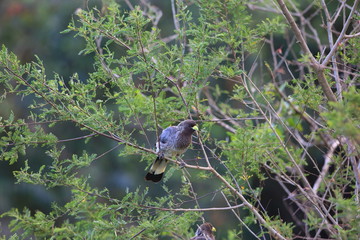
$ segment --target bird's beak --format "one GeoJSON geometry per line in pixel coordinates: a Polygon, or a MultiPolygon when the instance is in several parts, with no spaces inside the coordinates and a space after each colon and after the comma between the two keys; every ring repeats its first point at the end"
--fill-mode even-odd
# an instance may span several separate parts
{"type": "Polygon", "coordinates": [[[212,232],[216,232],[216,228],[214,227],[212,227],[212,232]]]}
{"type": "Polygon", "coordinates": [[[192,127],[193,130],[198,131],[200,130],[198,129],[197,125],[193,126],[195,127],[192,127]]]}

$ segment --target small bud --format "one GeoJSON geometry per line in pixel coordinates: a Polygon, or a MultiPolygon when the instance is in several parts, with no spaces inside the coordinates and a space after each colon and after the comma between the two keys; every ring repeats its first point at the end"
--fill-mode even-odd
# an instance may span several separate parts
{"type": "Polygon", "coordinates": [[[76,16],[77,15],[80,15],[83,10],[81,8],[77,8],[75,11],[76,16]]]}

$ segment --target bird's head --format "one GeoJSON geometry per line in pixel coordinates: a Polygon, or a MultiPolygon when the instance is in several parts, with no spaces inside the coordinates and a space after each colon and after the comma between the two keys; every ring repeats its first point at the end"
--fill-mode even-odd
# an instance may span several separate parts
{"type": "Polygon", "coordinates": [[[194,132],[199,130],[199,129],[195,121],[193,120],[186,120],[179,123],[178,127],[179,127],[185,130],[186,131],[194,132]]]}
{"type": "Polygon", "coordinates": [[[211,233],[216,232],[216,228],[210,223],[205,223],[201,225],[202,230],[204,230],[206,232],[211,233]]]}

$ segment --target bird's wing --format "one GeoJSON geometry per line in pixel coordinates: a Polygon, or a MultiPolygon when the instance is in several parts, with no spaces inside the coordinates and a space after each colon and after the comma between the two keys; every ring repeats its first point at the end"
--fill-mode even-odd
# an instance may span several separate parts
{"type": "Polygon", "coordinates": [[[178,129],[174,126],[170,126],[162,131],[161,136],[160,134],[159,139],[157,145],[157,152],[162,151],[166,151],[167,149],[168,148],[172,146],[176,137],[178,129]]]}
{"type": "Polygon", "coordinates": [[[163,130],[159,138],[159,141],[162,143],[166,143],[175,136],[178,129],[174,126],[171,126],[163,130]]]}

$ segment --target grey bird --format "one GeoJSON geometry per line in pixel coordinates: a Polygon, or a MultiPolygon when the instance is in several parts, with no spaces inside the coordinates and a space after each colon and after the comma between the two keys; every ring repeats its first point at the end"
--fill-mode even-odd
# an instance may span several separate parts
{"type": "Polygon", "coordinates": [[[204,223],[198,227],[197,231],[195,232],[195,236],[189,240],[215,240],[214,232],[216,231],[215,227],[212,226],[212,224],[207,222],[208,223],[204,223]]]}
{"type": "Polygon", "coordinates": [[[187,149],[191,143],[192,139],[192,134],[199,129],[198,128],[195,121],[191,120],[186,120],[181,122],[176,126],[170,126],[163,130],[156,144],[156,151],[158,155],[156,159],[151,166],[149,171],[145,177],[145,179],[150,181],[157,182],[161,180],[166,168],[168,161],[164,158],[170,158],[174,156],[178,156],[184,153],[187,149]]]}

